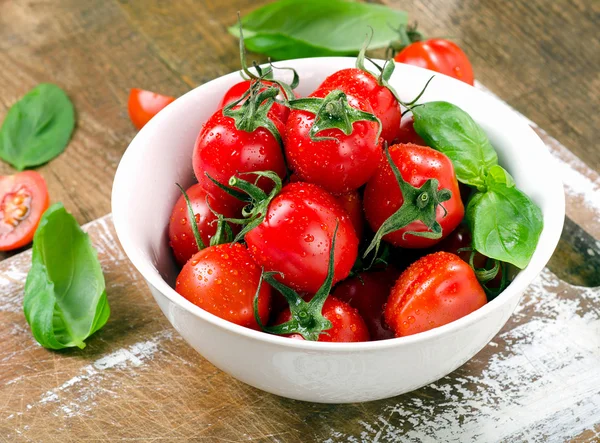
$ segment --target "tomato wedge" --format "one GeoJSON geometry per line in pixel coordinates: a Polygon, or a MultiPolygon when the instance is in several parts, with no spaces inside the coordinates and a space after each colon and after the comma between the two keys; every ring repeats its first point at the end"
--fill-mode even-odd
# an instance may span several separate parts
{"type": "Polygon", "coordinates": [[[176,98],[155,93],[151,91],[134,88],[129,91],[128,110],[131,121],[138,130],[142,128],[148,121],[169,104],[175,100],[176,98]]]}
{"type": "Polygon", "coordinates": [[[45,181],[41,175],[34,171],[26,171],[10,176],[0,176],[0,251],[8,251],[22,247],[31,242],[42,215],[49,205],[49,195],[45,181]]]}

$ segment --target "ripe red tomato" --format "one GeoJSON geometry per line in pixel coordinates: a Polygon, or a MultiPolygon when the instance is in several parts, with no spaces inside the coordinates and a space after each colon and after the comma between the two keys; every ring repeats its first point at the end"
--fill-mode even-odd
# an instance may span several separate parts
{"type": "MultiPolygon", "coordinates": [[[[439,183],[438,190],[447,189],[451,191],[452,195],[451,199],[439,205],[436,210],[436,219],[442,227],[442,237],[438,239],[433,239],[411,235],[407,232],[424,232],[430,230],[420,221],[416,221],[383,237],[384,240],[396,246],[407,248],[423,248],[431,246],[437,243],[455,229],[462,220],[464,215],[464,207],[461,199],[457,180],[451,160],[443,154],[431,148],[412,144],[392,145],[388,150],[394,163],[398,168],[403,179],[415,187],[420,187],[429,179],[437,179],[439,183]]],[[[377,231],[384,221],[400,208],[404,201],[402,193],[386,157],[380,163],[379,168],[367,184],[364,195],[364,205],[366,217],[372,229],[377,231]]]]}
{"type": "MultiPolygon", "coordinates": [[[[321,130],[316,137],[331,137],[335,139],[312,141],[309,134],[315,119],[315,114],[301,110],[293,110],[290,114],[286,127],[284,141],[285,151],[290,167],[302,180],[320,185],[326,190],[333,193],[345,193],[359,188],[369,179],[376,169],[382,154],[381,143],[377,139],[378,123],[369,121],[358,121],[352,124],[352,134],[346,135],[338,128],[321,130]]],[[[364,100],[348,95],[348,102],[351,107],[372,113],[370,105],[364,100]]],[[[319,89],[313,93],[310,97],[324,98],[330,91],[319,89]]]]}
{"type": "MultiPolygon", "coordinates": [[[[187,189],[186,191],[194,212],[197,225],[201,238],[205,246],[209,246],[210,240],[217,230],[217,218],[210,209],[209,206],[213,209],[227,218],[238,218],[240,215],[230,207],[223,205],[221,201],[216,200],[209,196],[200,184],[196,184],[187,189]],[[207,205],[207,197],[209,201],[207,205]]],[[[181,195],[173,208],[169,225],[169,235],[170,245],[173,250],[176,260],[182,267],[192,256],[198,252],[198,247],[193,232],[191,222],[189,218],[187,205],[183,195],[181,195]]],[[[236,225],[232,225],[232,230],[236,229],[236,225]]]]}
{"type": "MultiPolygon", "coordinates": [[[[217,316],[233,323],[253,329],[260,330],[254,316],[253,301],[260,280],[261,270],[253,260],[246,247],[238,243],[232,243],[208,247],[197,253],[185,264],[176,281],[176,291],[188,300],[203,309],[217,316]]],[[[263,283],[258,298],[258,312],[262,322],[266,323],[269,317],[271,294],[271,289],[269,285],[263,283]]]]}
{"type": "MultiPolygon", "coordinates": [[[[321,312],[324,317],[332,323],[332,328],[322,332],[317,341],[324,342],[354,342],[369,341],[370,337],[368,328],[358,310],[343,302],[329,295],[324,304],[321,312]]],[[[292,317],[288,306],[278,317],[275,323],[277,325],[289,321],[292,317]]],[[[303,336],[297,333],[288,335],[289,338],[304,340],[303,336]]]]}
{"type": "Polygon", "coordinates": [[[413,65],[432,70],[455,78],[471,85],[474,85],[474,76],[472,66],[468,58],[459,46],[449,40],[441,39],[431,39],[424,41],[417,41],[407,46],[394,57],[394,61],[413,65]]]}
{"type": "Polygon", "coordinates": [[[429,330],[449,323],[467,315],[486,304],[486,295],[470,266],[454,254],[443,252],[438,252],[426,256],[413,263],[407,270],[403,272],[392,290],[385,311],[385,320],[398,337],[410,335],[429,330]]]}
{"type": "Polygon", "coordinates": [[[149,91],[135,88],[130,90],[128,102],[128,110],[131,121],[138,130],[142,128],[148,121],[169,104],[175,100],[175,97],[166,96],[149,91]]]}
{"type": "Polygon", "coordinates": [[[0,176],[0,251],[7,251],[19,248],[31,242],[42,215],[49,206],[49,195],[45,181],[41,175],[34,171],[25,171],[9,176],[0,176]]]}
{"type": "Polygon", "coordinates": [[[395,268],[389,268],[383,271],[369,272],[364,272],[355,277],[345,280],[338,285],[332,293],[332,296],[344,302],[357,309],[367,325],[372,340],[380,340],[394,338],[394,333],[385,322],[384,317],[384,308],[399,273],[395,268]]]}
{"type": "MultiPolygon", "coordinates": [[[[223,115],[220,109],[206,122],[197,139],[193,153],[193,166],[196,177],[201,185],[215,200],[219,200],[224,204],[236,209],[243,207],[244,203],[222,190],[209,179],[206,174],[226,186],[233,175],[239,176],[240,173],[267,170],[275,172],[283,179],[286,175],[286,168],[280,144],[271,132],[261,126],[253,132],[248,132],[236,129],[234,120],[223,115]]],[[[257,185],[267,193],[273,188],[273,181],[261,177],[257,185]]],[[[276,119],[271,119],[279,131],[283,135],[284,125],[276,119]]],[[[243,176],[239,178],[250,179],[243,176]]]]}
{"type": "Polygon", "coordinates": [[[357,68],[348,68],[336,72],[325,79],[318,89],[329,92],[336,89],[341,90],[349,95],[361,98],[367,102],[371,107],[374,114],[381,121],[382,125],[381,137],[390,144],[397,138],[401,119],[401,111],[399,103],[387,87],[380,85],[376,77],[369,73],[357,68]]]}
{"type": "Polygon", "coordinates": [[[428,146],[426,142],[418,135],[414,129],[414,120],[412,115],[403,117],[401,123],[397,139],[397,143],[402,144],[414,144],[422,146],[428,146]]]}
{"type": "MultiPolygon", "coordinates": [[[[219,110],[227,105],[240,99],[248,90],[252,84],[252,80],[246,80],[232,86],[225,94],[219,105],[219,110]]],[[[268,114],[272,117],[275,117],[283,123],[286,122],[290,112],[288,107],[284,105],[274,102],[268,114]]],[[[261,82],[267,86],[261,88],[259,92],[264,91],[269,86],[278,86],[275,82],[263,81],[261,82]]],[[[278,98],[283,100],[283,93],[278,98]]],[[[293,99],[295,97],[289,97],[289,99],[293,99]]]]}
{"type": "Polygon", "coordinates": [[[317,292],[324,282],[327,274],[332,237],[337,223],[339,223],[335,246],[334,273],[334,284],[347,277],[357,257],[358,240],[350,219],[347,213],[335,200],[332,196],[316,185],[308,183],[299,182],[286,185],[270,204],[264,221],[245,235],[245,240],[255,261],[267,271],[275,271],[283,273],[284,277],[276,276],[279,281],[296,290],[313,294],[317,292]]]}
{"type": "Polygon", "coordinates": [[[345,209],[349,216],[356,233],[359,240],[362,239],[364,228],[364,217],[361,198],[359,193],[357,191],[353,191],[335,197],[338,203],[345,209]]]}
{"type": "MultiPolygon", "coordinates": [[[[467,263],[469,263],[472,252],[469,250],[458,251],[461,249],[468,248],[466,249],[472,248],[472,239],[471,234],[466,224],[461,224],[446,238],[435,247],[435,251],[444,251],[458,255],[461,259],[467,263]]],[[[485,256],[478,252],[475,252],[473,259],[473,264],[476,268],[483,269],[489,269],[493,268],[493,265],[488,265],[488,257],[485,256]]],[[[499,288],[502,283],[502,268],[500,268],[494,278],[485,284],[489,288],[499,288]]]]}

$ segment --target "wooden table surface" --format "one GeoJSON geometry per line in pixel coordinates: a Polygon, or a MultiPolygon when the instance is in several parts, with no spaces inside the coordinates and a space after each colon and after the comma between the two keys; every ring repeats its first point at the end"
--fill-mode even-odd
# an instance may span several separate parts
{"type": "MultiPolygon", "coordinates": [[[[501,334],[473,360],[441,382],[389,401],[339,407],[311,405],[283,400],[236,382],[202,359],[171,330],[114,239],[110,217],[88,225],[104,265],[114,317],[83,352],[50,353],[38,347],[29,336],[20,308],[23,284],[29,258],[28,251],[0,263],[0,340],[9,347],[0,351],[0,440],[12,441],[141,439],[229,441],[388,441],[396,439],[470,441],[500,439],[552,440],[552,436],[597,442],[600,419],[600,380],[597,375],[600,328],[598,309],[600,291],[571,285],[600,286],[600,206],[599,151],[600,121],[600,3],[594,0],[445,1],[384,1],[407,11],[427,35],[450,36],[462,45],[471,58],[479,82],[540,126],[536,128],[563,166],[569,219],[558,252],[501,334]],[[528,328],[544,337],[536,342],[527,337],[528,328]],[[569,411],[576,411],[581,417],[569,421],[569,411]],[[527,408],[540,412],[525,419],[527,408]],[[514,378],[501,374],[505,370],[515,371],[514,378]],[[576,433],[566,431],[577,422],[576,433]],[[521,390],[532,387],[528,397],[521,390]]],[[[63,155],[38,169],[48,182],[52,201],[62,201],[83,225],[109,213],[112,180],[121,155],[136,132],[128,120],[126,106],[129,87],[139,87],[177,96],[195,86],[238,68],[237,41],[225,32],[239,8],[243,14],[264,1],[61,0],[0,2],[0,121],[12,103],[39,82],[50,81],[63,86],[75,104],[79,121],[72,141],[63,155]]],[[[11,167],[0,163],[0,174],[12,173],[11,167]]]]}

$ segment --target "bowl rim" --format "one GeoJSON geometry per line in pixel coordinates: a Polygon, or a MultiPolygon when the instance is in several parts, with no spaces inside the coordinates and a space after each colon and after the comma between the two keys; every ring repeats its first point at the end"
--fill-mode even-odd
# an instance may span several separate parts
{"type": "MultiPolygon", "coordinates": [[[[565,212],[565,201],[564,190],[557,163],[542,140],[528,124],[526,120],[500,100],[480,90],[475,91],[484,101],[491,101],[505,108],[525,131],[529,131],[537,142],[528,149],[536,149],[538,154],[546,160],[547,166],[553,169],[552,175],[556,178],[554,189],[544,191],[553,196],[554,205],[550,213],[544,216],[544,226],[540,239],[546,231],[547,241],[543,244],[539,242],[528,266],[521,270],[513,282],[498,296],[475,311],[459,319],[445,325],[413,335],[376,341],[346,343],[318,342],[303,340],[295,340],[251,329],[232,323],[206,311],[192,303],[179,294],[162,277],[154,266],[145,258],[126,235],[121,220],[120,188],[127,185],[127,171],[135,167],[135,159],[146,145],[141,142],[155,128],[159,128],[163,120],[166,121],[175,108],[193,100],[193,96],[201,89],[210,88],[212,83],[222,79],[234,76],[239,79],[240,71],[235,71],[203,84],[189,91],[171,103],[138,132],[125,151],[118,166],[113,183],[111,202],[115,231],[127,257],[149,285],[153,287],[170,301],[197,317],[229,333],[277,346],[310,351],[333,352],[370,352],[395,347],[412,345],[433,340],[473,324],[495,311],[515,297],[520,296],[543,269],[552,255],[558,243],[563,227],[565,212]]],[[[314,57],[286,60],[284,64],[306,65],[315,62],[335,62],[356,60],[356,57],[314,57]]],[[[453,82],[453,87],[460,89],[474,87],[453,78],[418,67],[409,65],[397,64],[397,69],[419,72],[443,77],[453,82]]]]}

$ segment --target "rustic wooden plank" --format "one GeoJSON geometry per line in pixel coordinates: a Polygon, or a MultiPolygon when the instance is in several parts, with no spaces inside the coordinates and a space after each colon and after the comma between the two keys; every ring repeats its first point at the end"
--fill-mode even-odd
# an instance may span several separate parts
{"type": "Polygon", "coordinates": [[[600,373],[596,370],[600,364],[600,288],[581,288],[564,283],[546,269],[527,292],[519,308],[501,333],[472,360],[445,378],[415,392],[387,400],[363,404],[337,406],[310,404],[277,398],[236,381],[209,364],[178,336],[161,314],[140,277],[127,260],[117,242],[110,217],[106,217],[87,226],[105,271],[112,316],[106,326],[90,340],[83,351],[50,352],[35,344],[21,311],[23,281],[30,263],[29,251],[0,262],[0,341],[4,343],[0,355],[0,438],[8,441],[148,439],[230,441],[391,441],[406,437],[416,441],[526,441],[563,440],[582,434],[580,441],[593,441],[600,436],[600,373]]]}

